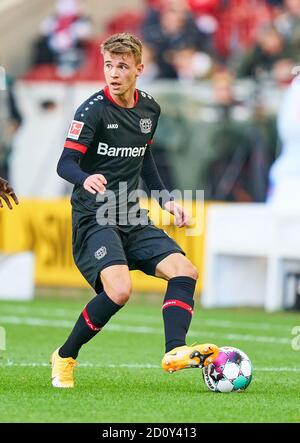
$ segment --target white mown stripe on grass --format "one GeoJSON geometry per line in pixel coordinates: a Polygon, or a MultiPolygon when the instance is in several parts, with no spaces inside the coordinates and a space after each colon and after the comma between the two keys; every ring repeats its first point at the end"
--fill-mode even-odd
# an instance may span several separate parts
{"type": "MultiPolygon", "coordinates": [[[[86,362],[84,363],[80,363],[79,366],[81,368],[115,368],[120,369],[118,368],[139,369],[161,369],[161,365],[147,364],[106,364],[90,363],[86,362]]],[[[8,360],[7,362],[0,364],[0,367],[45,367],[49,368],[51,364],[43,362],[14,362],[8,360]]],[[[300,372],[300,368],[284,367],[255,367],[253,371],[262,372],[300,372]]]]}
{"type": "MultiPolygon", "coordinates": [[[[66,321],[70,320],[73,315],[78,316],[80,312],[80,308],[76,312],[73,308],[69,310],[62,308],[46,309],[46,308],[19,306],[15,306],[1,302],[0,305],[1,310],[8,311],[8,314],[27,314],[40,315],[49,317],[49,315],[56,317],[67,317],[66,321]]],[[[287,330],[292,326],[277,323],[273,324],[271,323],[267,324],[259,322],[237,322],[229,320],[223,320],[205,319],[205,310],[201,319],[201,324],[218,328],[232,329],[233,327],[245,329],[266,330],[282,329],[287,330]]],[[[161,317],[159,311],[157,316],[142,315],[138,314],[138,320],[140,323],[161,324],[161,317]]],[[[120,321],[133,321],[137,320],[132,315],[121,312],[120,321]]]]}
{"type": "MultiPolygon", "coordinates": [[[[49,316],[50,313],[53,316],[69,316],[76,311],[73,309],[67,310],[69,309],[59,308],[50,308],[50,310],[45,308],[41,308],[33,306],[15,306],[11,303],[7,304],[2,302],[0,304],[1,311],[2,310],[8,311],[8,313],[17,314],[15,313],[24,314],[28,314],[28,313],[36,315],[42,315],[49,316]]],[[[80,309],[77,311],[79,315],[80,309]]]]}
{"type": "MultiPolygon", "coordinates": [[[[30,317],[4,316],[0,316],[0,324],[14,324],[32,326],[42,327],[65,328],[73,328],[75,321],[69,320],[45,319],[30,317]]],[[[138,326],[118,325],[110,324],[105,326],[105,330],[114,331],[120,332],[119,331],[135,333],[157,334],[161,334],[162,330],[154,328],[146,327],[142,326],[138,326]]]]}
{"type": "MultiPolygon", "coordinates": [[[[0,316],[0,324],[11,324],[24,325],[38,327],[70,328],[74,327],[74,321],[62,320],[54,320],[29,317],[5,316],[0,316]]],[[[229,340],[233,340],[251,342],[273,344],[277,345],[280,344],[291,344],[291,338],[268,336],[258,336],[247,334],[228,334],[205,331],[205,337],[217,338],[218,339],[221,337],[229,340]]],[[[113,324],[109,324],[105,327],[105,331],[114,332],[123,332],[141,334],[139,333],[148,334],[163,334],[163,328],[158,328],[139,326],[133,326],[113,324]]],[[[192,329],[187,336],[191,337],[195,337],[199,338],[203,336],[203,332],[196,332],[192,329]]]]}

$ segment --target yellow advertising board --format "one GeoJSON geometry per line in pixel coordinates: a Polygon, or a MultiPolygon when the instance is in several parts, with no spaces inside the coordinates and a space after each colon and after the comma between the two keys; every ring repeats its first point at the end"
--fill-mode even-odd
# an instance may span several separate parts
{"type": "MultiPolygon", "coordinates": [[[[20,205],[11,210],[4,208],[0,210],[0,250],[6,253],[12,253],[24,251],[34,251],[36,258],[35,282],[37,286],[69,287],[89,287],[73,262],[71,242],[72,241],[71,206],[68,197],[54,200],[22,199],[20,205]]],[[[149,209],[149,214],[154,223],[164,229],[170,236],[176,240],[199,270],[200,276],[197,288],[200,292],[202,286],[204,243],[205,207],[202,203],[191,202],[188,209],[197,222],[195,228],[177,228],[174,224],[171,216],[171,224],[162,218],[169,214],[161,210],[156,202],[143,200],[140,205],[149,209]]],[[[166,281],[147,276],[138,270],[131,273],[134,290],[144,292],[165,292],[166,281]]]]}

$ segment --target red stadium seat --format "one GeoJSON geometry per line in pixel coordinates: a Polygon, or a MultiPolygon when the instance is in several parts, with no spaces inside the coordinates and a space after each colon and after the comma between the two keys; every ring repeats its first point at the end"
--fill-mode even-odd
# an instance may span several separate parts
{"type": "Polygon", "coordinates": [[[230,0],[226,6],[219,9],[217,13],[217,17],[219,24],[218,30],[215,35],[215,46],[219,54],[223,56],[228,56],[234,46],[241,50],[246,50],[254,44],[258,29],[262,24],[271,22],[271,8],[267,6],[265,2],[261,0],[230,0]]]}
{"type": "Polygon", "coordinates": [[[216,12],[220,5],[221,1],[219,0],[188,0],[188,3],[190,8],[193,13],[197,15],[200,14],[210,14],[215,15],[216,12]]]}
{"type": "Polygon", "coordinates": [[[100,43],[97,41],[92,41],[87,44],[86,49],[86,56],[85,61],[83,65],[76,73],[73,80],[99,81],[103,81],[104,79],[103,68],[103,64],[102,57],[100,53],[100,43]]]}
{"type": "Polygon", "coordinates": [[[29,81],[65,81],[67,82],[79,80],[84,81],[104,81],[102,56],[100,54],[100,44],[96,41],[88,41],[85,46],[85,59],[83,64],[73,75],[66,77],[59,75],[56,65],[46,64],[36,66],[29,70],[22,78],[29,81]]]}
{"type": "Polygon", "coordinates": [[[141,25],[143,21],[144,17],[144,13],[136,12],[129,11],[127,12],[123,12],[115,17],[107,23],[106,29],[109,35],[110,34],[126,32],[129,32],[139,36],[141,32],[141,25]]]}
{"type": "Polygon", "coordinates": [[[56,67],[54,65],[42,64],[44,65],[39,65],[34,67],[27,72],[22,78],[26,80],[33,81],[56,81],[60,79],[57,75],[56,71],[56,67]]]}

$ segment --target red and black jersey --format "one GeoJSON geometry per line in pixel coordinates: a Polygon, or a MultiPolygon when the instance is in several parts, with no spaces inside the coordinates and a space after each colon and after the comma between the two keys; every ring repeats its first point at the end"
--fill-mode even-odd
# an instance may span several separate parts
{"type": "MultiPolygon", "coordinates": [[[[140,90],[135,90],[135,102],[133,108],[125,108],[118,105],[110,95],[108,87],[107,87],[88,98],[78,109],[71,124],[65,144],[65,148],[80,152],[82,155],[79,161],[81,170],[88,175],[99,173],[105,176],[107,183],[106,187],[107,191],[113,191],[118,199],[126,182],[127,194],[137,189],[146,151],[151,145],[160,114],[160,107],[150,95],[140,90]]],[[[97,209],[98,205],[95,196],[84,190],[81,185],[75,184],[72,197],[72,205],[82,205],[90,209],[97,209]]]]}

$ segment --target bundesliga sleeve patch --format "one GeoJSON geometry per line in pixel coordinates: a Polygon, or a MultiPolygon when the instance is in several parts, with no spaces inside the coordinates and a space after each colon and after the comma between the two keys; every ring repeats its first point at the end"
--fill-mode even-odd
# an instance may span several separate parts
{"type": "Polygon", "coordinates": [[[79,121],[73,120],[70,126],[69,132],[67,137],[76,140],[78,140],[84,125],[84,123],[79,121]]]}

